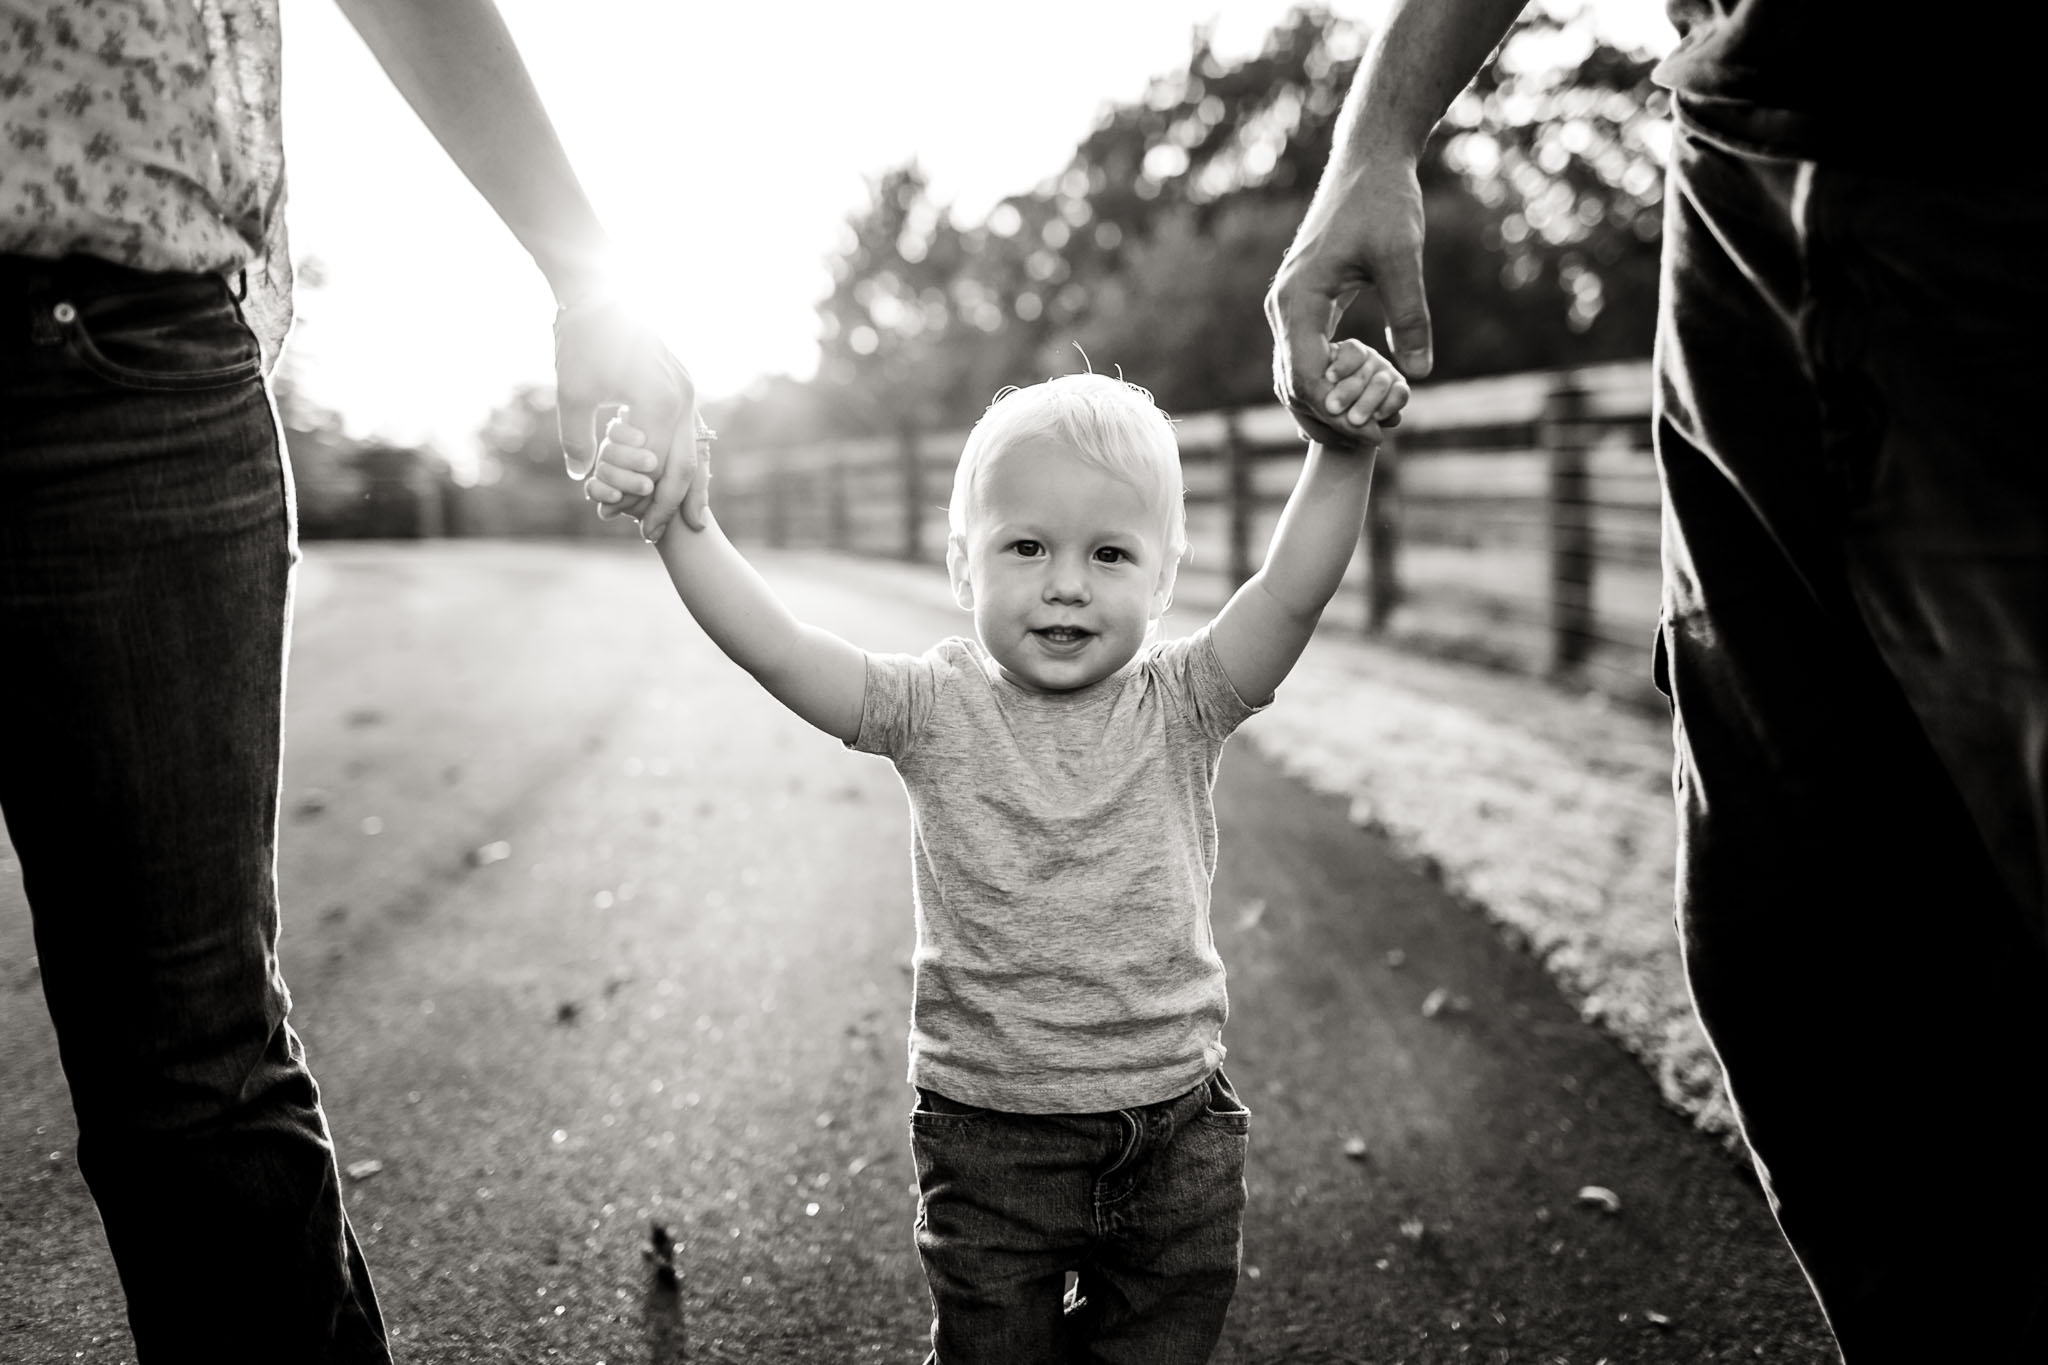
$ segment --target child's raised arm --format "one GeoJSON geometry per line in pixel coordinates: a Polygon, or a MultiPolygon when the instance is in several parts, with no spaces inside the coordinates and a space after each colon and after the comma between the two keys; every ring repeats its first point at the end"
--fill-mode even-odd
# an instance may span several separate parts
{"type": "MultiPolygon", "coordinates": [[[[659,554],[685,606],[715,644],[800,718],[847,743],[857,737],[865,691],[865,656],[859,649],[832,633],[800,622],[725,536],[708,510],[701,531],[676,522],[658,544],[659,554]]],[[[613,421],[598,455],[593,496],[603,503],[649,491],[660,460],[642,444],[644,435],[621,421],[613,421]]],[[[694,419],[680,424],[677,439],[693,439],[694,419]]]]}
{"type": "Polygon", "coordinates": [[[1340,585],[1359,538],[1383,419],[1398,413],[1408,400],[1409,387],[1386,358],[1353,339],[1334,347],[1326,377],[1336,383],[1328,402],[1332,423],[1358,431],[1362,445],[1332,448],[1311,441],[1303,470],[1280,518],[1261,569],[1236,592],[1217,617],[1211,633],[1222,667],[1241,697],[1254,705],[1266,701],[1299,659],[1325,607],[1340,585]]]}

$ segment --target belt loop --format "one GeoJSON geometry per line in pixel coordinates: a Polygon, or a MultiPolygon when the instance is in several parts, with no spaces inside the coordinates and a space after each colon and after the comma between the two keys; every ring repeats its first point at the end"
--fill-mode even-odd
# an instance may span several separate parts
{"type": "Polygon", "coordinates": [[[247,270],[245,266],[238,273],[238,282],[235,300],[238,304],[246,302],[248,289],[247,270]]]}

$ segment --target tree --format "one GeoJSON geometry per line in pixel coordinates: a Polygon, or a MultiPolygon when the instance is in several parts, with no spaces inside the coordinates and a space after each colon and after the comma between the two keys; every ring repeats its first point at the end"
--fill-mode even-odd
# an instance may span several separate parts
{"type": "MultiPolygon", "coordinates": [[[[1330,153],[1338,111],[1369,35],[1317,4],[1292,11],[1251,58],[1226,62],[1198,29],[1185,68],[1153,79],[1142,98],[1110,108],[1058,173],[998,204],[981,223],[959,223],[913,161],[874,178],[868,204],[849,218],[830,296],[821,301],[822,358],[808,419],[831,430],[866,432],[972,421],[1002,384],[1028,382],[1078,365],[1077,343],[1098,368],[1119,367],[1176,411],[1256,403],[1270,399],[1270,344],[1260,300],[1330,153]]],[[[1420,172],[1428,223],[1425,265],[1437,335],[1438,379],[1648,354],[1653,330],[1663,133],[1661,97],[1648,82],[1649,59],[1597,41],[1583,3],[1564,0],[1528,12],[1430,140],[1420,172]]],[[[1384,326],[1363,299],[1341,329],[1379,345],[1384,326]]],[[[755,422],[750,403],[791,400],[790,384],[734,405],[735,430],[755,422]]]]}
{"type": "Polygon", "coordinates": [[[1156,217],[1146,236],[1123,251],[1117,272],[1091,294],[1089,309],[1079,329],[1086,354],[1144,384],[1169,412],[1264,403],[1271,397],[1270,343],[1262,309],[1264,289],[1299,217],[1287,205],[1240,196],[1221,203],[1204,226],[1200,212],[1185,204],[1156,217]]]}
{"type": "Polygon", "coordinates": [[[1452,105],[1431,143],[1434,158],[1457,177],[1486,212],[1479,243],[1496,261],[1507,293],[1563,302],[1564,337],[1551,333],[1550,364],[1647,354],[1654,331],[1664,162],[1668,143],[1667,99],[1648,79],[1653,62],[1647,55],[1622,52],[1594,37],[1585,5],[1580,3],[1556,12],[1537,6],[1522,18],[1496,56],[1452,105]]]}

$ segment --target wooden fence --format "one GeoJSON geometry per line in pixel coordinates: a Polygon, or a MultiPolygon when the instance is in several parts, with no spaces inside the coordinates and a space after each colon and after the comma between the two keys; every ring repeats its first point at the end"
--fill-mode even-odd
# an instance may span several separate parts
{"type": "MultiPolygon", "coordinates": [[[[1650,447],[1650,371],[1644,361],[1422,386],[1380,457],[1365,536],[1323,628],[1358,631],[1437,652],[1569,680],[1631,703],[1657,705],[1646,662],[1658,611],[1660,494],[1650,447]]],[[[719,447],[715,500],[723,526],[739,541],[942,564],[953,468],[966,432],[903,432],[893,438],[833,441],[797,448],[719,447]]],[[[1177,597],[1213,607],[1256,569],[1305,449],[1284,409],[1275,406],[1188,416],[1177,421],[1186,481],[1190,547],[1177,597]]]]}

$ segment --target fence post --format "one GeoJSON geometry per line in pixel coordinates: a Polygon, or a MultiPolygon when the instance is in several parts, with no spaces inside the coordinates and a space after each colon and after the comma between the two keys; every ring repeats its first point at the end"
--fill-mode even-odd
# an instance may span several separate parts
{"type": "Polygon", "coordinates": [[[915,428],[906,422],[897,427],[899,463],[902,483],[902,528],[901,557],[908,562],[919,562],[922,558],[923,543],[924,475],[921,452],[915,428]]]}
{"type": "Polygon", "coordinates": [[[1226,567],[1232,590],[1248,581],[1251,576],[1251,535],[1254,493],[1251,461],[1242,441],[1237,412],[1233,410],[1224,413],[1223,457],[1225,464],[1225,491],[1228,540],[1226,567]]]}
{"type": "Polygon", "coordinates": [[[1397,443],[1391,434],[1381,445],[1376,458],[1364,530],[1366,560],[1365,593],[1365,630],[1372,635],[1384,632],[1401,598],[1398,565],[1401,527],[1397,443]]]}
{"type": "Polygon", "coordinates": [[[1586,459],[1590,433],[1587,396],[1574,375],[1566,374],[1547,397],[1539,426],[1539,442],[1547,454],[1549,470],[1547,508],[1549,532],[1551,647],[1552,672],[1569,673],[1587,660],[1593,640],[1593,581],[1595,569],[1592,512],[1586,459]]]}

